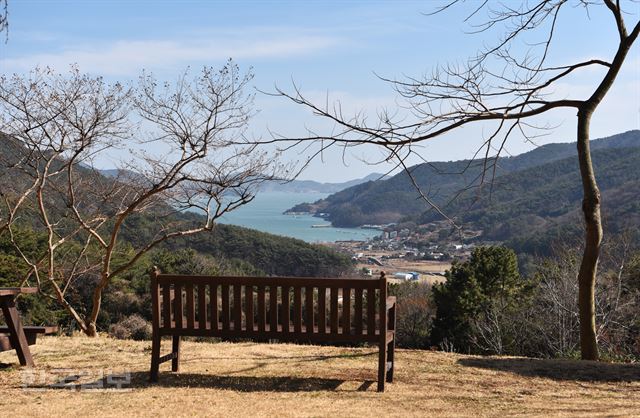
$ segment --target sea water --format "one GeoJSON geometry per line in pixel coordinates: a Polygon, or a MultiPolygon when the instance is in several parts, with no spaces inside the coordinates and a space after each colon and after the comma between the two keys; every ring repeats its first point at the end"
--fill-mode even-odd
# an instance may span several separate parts
{"type": "Polygon", "coordinates": [[[297,238],[311,243],[343,241],[348,240],[366,240],[379,235],[380,231],[356,228],[314,227],[320,225],[329,225],[329,221],[308,215],[286,215],[282,213],[299,203],[308,202],[314,202],[327,196],[327,194],[319,193],[295,193],[273,192],[263,192],[258,194],[252,202],[224,215],[219,221],[220,223],[237,225],[279,235],[297,238]]]}

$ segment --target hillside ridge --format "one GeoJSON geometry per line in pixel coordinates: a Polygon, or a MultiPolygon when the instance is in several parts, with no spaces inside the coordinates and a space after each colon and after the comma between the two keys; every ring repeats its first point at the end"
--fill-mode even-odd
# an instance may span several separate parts
{"type": "MultiPolygon", "coordinates": [[[[555,143],[545,145],[523,154],[498,160],[494,179],[490,170],[487,181],[481,185],[479,181],[483,167],[482,160],[423,163],[410,168],[412,174],[428,197],[459,223],[484,231],[483,239],[507,241],[536,233],[545,228],[571,229],[570,224],[579,223],[581,191],[575,143],[555,143]]],[[[385,224],[403,222],[422,224],[442,220],[442,216],[427,205],[419,196],[407,174],[403,172],[387,179],[368,182],[343,190],[311,204],[301,204],[290,210],[321,215],[336,226],[354,227],[366,224],[385,224]]],[[[593,140],[591,143],[597,178],[604,197],[603,212],[606,219],[618,230],[634,225],[640,225],[640,219],[632,214],[633,199],[628,191],[638,189],[640,174],[640,129],[593,140]]]]}

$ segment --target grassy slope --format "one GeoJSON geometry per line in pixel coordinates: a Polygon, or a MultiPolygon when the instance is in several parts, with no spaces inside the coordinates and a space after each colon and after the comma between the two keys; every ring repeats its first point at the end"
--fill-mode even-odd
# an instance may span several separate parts
{"type": "MultiPolygon", "coordinates": [[[[22,377],[25,371],[13,366],[0,370],[0,409],[12,411],[15,416],[147,416],[171,414],[177,416],[209,415],[218,416],[491,416],[517,415],[562,416],[632,416],[640,414],[640,365],[629,365],[500,357],[478,357],[436,352],[402,350],[398,351],[396,381],[382,394],[374,393],[377,352],[374,348],[346,348],[245,343],[184,343],[182,371],[178,374],[167,373],[168,364],[163,364],[159,385],[151,386],[146,383],[150,355],[148,342],[119,341],[101,337],[94,339],[83,337],[47,337],[32,346],[38,368],[34,371],[39,379],[44,376],[50,382],[86,370],[87,374],[75,383],[96,382],[102,370],[129,370],[133,377],[130,391],[80,392],[62,388],[35,392],[22,390],[22,377]]],[[[15,352],[0,353],[0,362],[16,364],[15,352]]]]}

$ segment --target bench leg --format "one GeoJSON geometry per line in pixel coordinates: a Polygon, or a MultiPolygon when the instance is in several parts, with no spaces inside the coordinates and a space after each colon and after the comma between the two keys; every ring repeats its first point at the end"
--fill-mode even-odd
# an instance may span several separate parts
{"type": "Polygon", "coordinates": [[[152,338],[152,352],[151,359],[150,378],[150,382],[158,382],[159,365],[160,355],[161,342],[161,338],[159,334],[157,336],[155,332],[152,338]]]}
{"type": "Polygon", "coordinates": [[[390,365],[390,366],[386,373],[386,382],[390,382],[389,383],[393,382],[394,362],[395,341],[395,337],[393,340],[389,342],[387,346],[388,354],[388,358],[387,360],[390,365]]]}
{"type": "Polygon", "coordinates": [[[10,342],[15,349],[20,363],[23,366],[33,367],[34,363],[28,346],[28,342],[25,335],[14,300],[12,299],[4,299],[2,305],[2,310],[9,330],[10,342]]]}
{"type": "Polygon", "coordinates": [[[385,381],[387,353],[386,352],[386,342],[380,343],[379,348],[379,356],[378,373],[377,392],[384,392],[385,381]]]}
{"type": "Polygon", "coordinates": [[[178,372],[179,370],[180,354],[180,336],[173,335],[172,340],[172,351],[175,355],[173,359],[172,360],[172,371],[174,372],[178,372]]]}

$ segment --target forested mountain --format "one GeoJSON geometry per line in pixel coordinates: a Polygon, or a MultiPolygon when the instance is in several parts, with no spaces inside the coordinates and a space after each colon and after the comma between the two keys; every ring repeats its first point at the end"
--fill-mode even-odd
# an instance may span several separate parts
{"type": "MultiPolygon", "coordinates": [[[[490,165],[483,185],[479,182],[485,165],[483,160],[426,163],[412,167],[411,172],[424,192],[450,216],[459,222],[483,231],[483,238],[493,240],[526,240],[542,232],[572,230],[579,222],[579,213],[582,195],[577,162],[575,142],[545,145],[521,155],[498,159],[494,176],[490,165]]],[[[374,223],[386,223],[410,220],[421,224],[443,219],[438,213],[430,208],[419,196],[406,173],[401,173],[386,180],[368,182],[337,193],[306,207],[317,213],[324,212],[335,226],[354,226],[374,223]]],[[[640,225],[640,209],[637,198],[640,187],[640,131],[635,130],[591,142],[597,179],[603,193],[603,215],[608,226],[616,230],[640,225]]]]}
{"type": "MultiPolygon", "coordinates": [[[[159,250],[176,251],[187,248],[201,255],[235,263],[234,274],[252,273],[258,273],[280,275],[321,276],[340,275],[351,268],[350,260],[345,256],[323,246],[311,244],[293,238],[283,237],[239,227],[219,224],[210,232],[205,232],[199,235],[167,241],[159,246],[159,250]]],[[[151,241],[156,233],[153,223],[158,221],[158,211],[162,213],[163,222],[190,225],[203,224],[203,216],[190,212],[177,212],[161,202],[156,203],[153,210],[134,214],[126,219],[120,235],[123,240],[123,252],[130,245],[138,248],[151,241]]],[[[15,140],[0,134],[0,152],[2,156],[0,167],[0,193],[16,193],[27,188],[31,181],[25,173],[12,167],[12,161],[18,161],[25,151],[15,140]]],[[[30,202],[21,212],[16,228],[35,241],[43,243],[46,235],[34,202],[30,202]]],[[[96,188],[106,187],[113,179],[107,180],[105,176],[113,178],[118,173],[108,170],[101,173],[84,168],[80,165],[75,169],[87,171],[82,175],[96,188]]],[[[57,207],[62,211],[68,206],[63,195],[51,195],[50,210],[55,213],[57,207]]],[[[0,248],[0,257],[3,251],[13,254],[6,237],[0,237],[0,241],[4,240],[0,248]]],[[[105,210],[114,210],[112,202],[105,200],[97,203],[105,206],[105,210]]],[[[4,284],[10,284],[13,277],[0,277],[4,284]]],[[[4,213],[0,211],[0,219],[4,218],[4,213]]]]}

